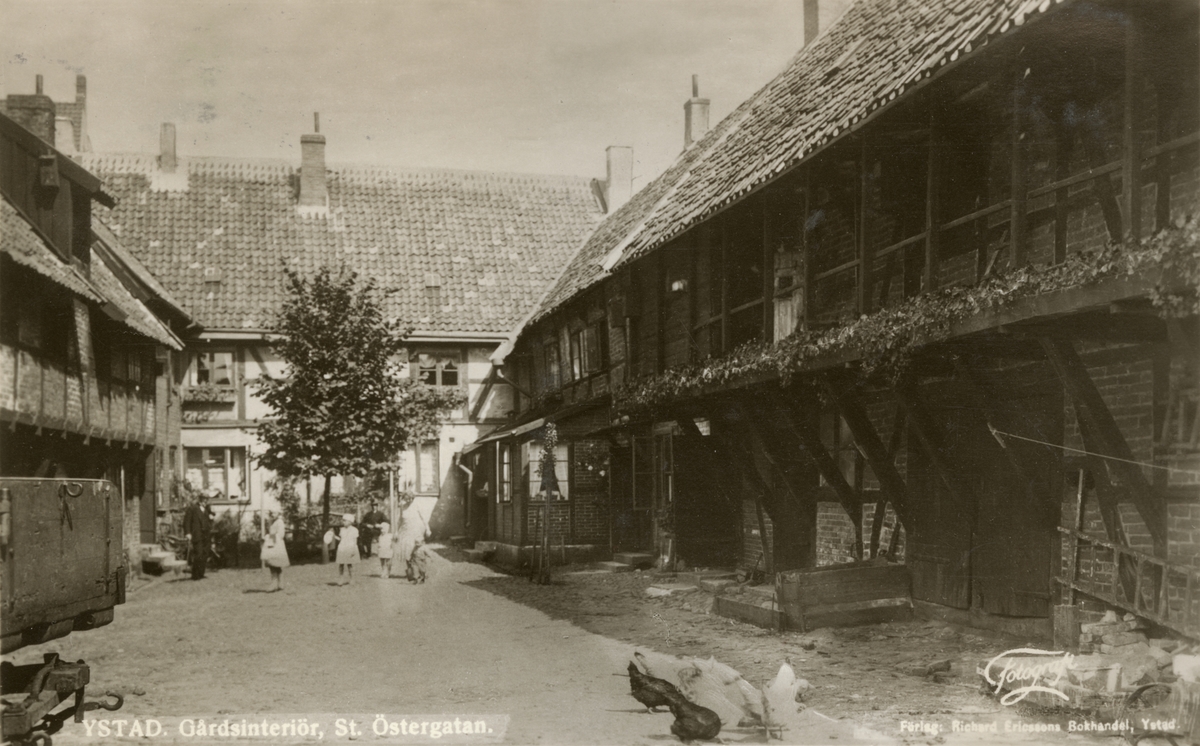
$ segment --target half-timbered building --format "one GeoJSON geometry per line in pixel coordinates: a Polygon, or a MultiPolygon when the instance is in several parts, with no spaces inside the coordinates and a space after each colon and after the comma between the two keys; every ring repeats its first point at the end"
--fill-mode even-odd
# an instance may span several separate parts
{"type": "Polygon", "coordinates": [[[1183,633],[1200,635],[1200,436],[1196,310],[1200,35],[1196,3],[1175,0],[857,1],[799,52],[783,72],[683,150],[674,165],[604,221],[494,363],[523,390],[518,421],[472,449],[477,508],[488,516],[479,532],[513,556],[541,540],[541,521],[550,521],[550,544],[651,554],[661,567],[717,567],[778,572],[869,560],[905,566],[913,605],[944,617],[1049,631],[1053,606],[1084,600],[1136,612],[1183,633]],[[550,422],[556,424],[564,489],[547,493],[537,475],[539,444],[550,422]]]}

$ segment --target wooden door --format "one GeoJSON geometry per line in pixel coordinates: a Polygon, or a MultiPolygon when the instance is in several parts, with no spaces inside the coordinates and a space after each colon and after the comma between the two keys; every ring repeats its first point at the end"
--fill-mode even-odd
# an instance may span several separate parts
{"type": "MultiPolygon", "coordinates": [[[[908,452],[909,500],[909,524],[906,536],[906,563],[911,567],[913,598],[965,610],[970,604],[970,573],[973,508],[970,499],[957,495],[946,487],[922,448],[910,448],[908,452]]],[[[954,468],[963,464],[964,449],[958,447],[971,431],[962,409],[950,406],[944,398],[924,395],[924,402],[940,402],[936,406],[929,403],[930,414],[941,426],[947,438],[940,457],[954,468]]]]}
{"type": "MultiPolygon", "coordinates": [[[[1003,448],[988,430],[981,436],[979,479],[979,512],[974,535],[973,606],[991,614],[1022,617],[1049,617],[1050,610],[1053,546],[1057,536],[1058,499],[1061,489],[1061,452],[1053,447],[1001,435],[1007,447],[1003,448]]],[[[1023,390],[1004,393],[991,412],[992,425],[999,431],[1046,443],[1061,443],[1063,425],[1061,392],[1023,390]]]]}

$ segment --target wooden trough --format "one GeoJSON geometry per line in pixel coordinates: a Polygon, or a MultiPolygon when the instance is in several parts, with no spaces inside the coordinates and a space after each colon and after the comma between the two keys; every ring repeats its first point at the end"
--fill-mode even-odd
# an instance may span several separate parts
{"type": "Polygon", "coordinates": [[[786,629],[806,631],[820,627],[849,626],[911,619],[912,611],[909,569],[903,564],[880,564],[855,563],[814,568],[784,571],[776,574],[776,597],[783,613],[786,629]]]}

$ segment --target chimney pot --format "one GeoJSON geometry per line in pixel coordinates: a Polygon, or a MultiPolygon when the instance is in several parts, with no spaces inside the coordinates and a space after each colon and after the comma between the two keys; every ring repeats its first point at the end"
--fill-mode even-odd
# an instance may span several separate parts
{"type": "Polygon", "coordinates": [[[630,199],[632,192],[633,148],[626,146],[609,146],[606,150],[606,203],[607,213],[611,214],[630,199]]]}
{"type": "Polygon", "coordinates": [[[43,84],[43,74],[37,74],[35,78],[35,91],[36,95],[44,95],[43,84]]]}
{"type": "Polygon", "coordinates": [[[819,34],[819,0],[804,0],[803,7],[804,41],[805,47],[819,34]]]}
{"type": "Polygon", "coordinates": [[[86,99],[87,84],[85,75],[79,74],[76,78],[76,103],[84,103],[86,99]]]}
{"type": "MultiPolygon", "coordinates": [[[[325,151],[325,136],[315,133],[301,135],[301,163],[299,207],[325,209],[328,205],[328,195],[326,182],[325,151]]],[[[319,130],[319,114],[314,112],[314,128],[319,130]]]]}
{"type": "Polygon", "coordinates": [[[709,109],[710,103],[709,99],[699,97],[698,75],[692,75],[692,97],[684,104],[685,116],[685,149],[689,148],[695,142],[702,138],[709,128],[709,109]]]}
{"type": "Polygon", "coordinates": [[[164,123],[161,125],[160,140],[160,158],[159,162],[160,170],[166,173],[174,173],[177,167],[176,146],[176,129],[174,123],[164,123]]]}

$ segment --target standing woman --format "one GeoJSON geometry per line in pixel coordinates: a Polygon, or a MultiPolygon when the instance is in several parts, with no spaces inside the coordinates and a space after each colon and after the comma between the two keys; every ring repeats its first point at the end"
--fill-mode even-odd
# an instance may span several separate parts
{"type": "Polygon", "coordinates": [[[283,568],[288,567],[290,563],[285,544],[285,537],[286,529],[282,514],[275,516],[264,538],[260,558],[265,563],[271,572],[272,586],[269,592],[281,591],[281,577],[283,568]]]}
{"type": "Polygon", "coordinates": [[[401,515],[401,524],[397,538],[399,546],[399,556],[406,564],[406,576],[410,583],[424,583],[426,578],[425,559],[422,546],[430,532],[413,497],[407,497],[401,515]]]}

